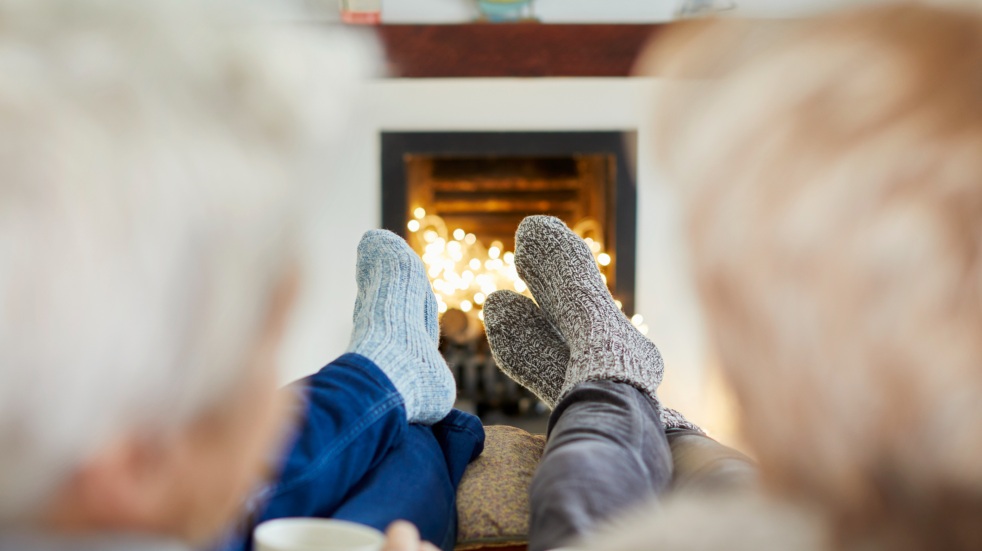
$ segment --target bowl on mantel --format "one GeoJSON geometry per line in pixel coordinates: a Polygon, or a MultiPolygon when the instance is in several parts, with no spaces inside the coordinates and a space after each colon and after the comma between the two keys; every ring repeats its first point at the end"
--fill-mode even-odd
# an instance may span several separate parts
{"type": "Polygon", "coordinates": [[[500,22],[517,21],[527,18],[525,14],[528,7],[532,5],[533,0],[476,0],[478,8],[485,19],[494,22],[500,22]]]}

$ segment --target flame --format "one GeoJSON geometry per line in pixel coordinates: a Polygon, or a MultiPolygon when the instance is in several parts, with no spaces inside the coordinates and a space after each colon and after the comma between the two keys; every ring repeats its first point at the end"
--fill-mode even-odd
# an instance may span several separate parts
{"type": "MultiPolygon", "coordinates": [[[[514,251],[505,250],[501,242],[495,241],[486,246],[472,233],[467,232],[464,228],[455,228],[451,231],[443,219],[420,208],[413,209],[413,217],[407,225],[414,248],[420,253],[437,299],[440,313],[444,313],[450,309],[457,309],[483,323],[483,305],[488,295],[499,289],[509,289],[531,297],[527,286],[517,274],[514,251]]],[[[584,238],[601,270],[611,265],[612,256],[604,251],[600,227],[594,220],[586,220],[576,225],[572,230],[584,238]]],[[[630,321],[646,335],[649,329],[640,314],[635,314],[630,321]]],[[[622,308],[622,302],[615,300],[618,308],[622,308]]],[[[607,278],[602,273],[605,283],[607,278]]]]}

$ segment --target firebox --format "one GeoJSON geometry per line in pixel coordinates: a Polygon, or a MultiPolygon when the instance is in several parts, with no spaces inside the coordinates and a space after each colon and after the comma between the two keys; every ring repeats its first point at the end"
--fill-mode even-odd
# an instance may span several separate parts
{"type": "Polygon", "coordinates": [[[514,233],[523,217],[544,213],[560,218],[586,240],[613,295],[627,315],[633,314],[636,228],[636,193],[633,168],[632,133],[602,131],[598,132],[383,132],[382,137],[382,210],[384,227],[403,235],[424,260],[443,315],[441,329],[444,336],[442,349],[457,377],[461,398],[473,403],[480,415],[495,411],[513,414],[535,408],[534,397],[515,386],[497,370],[484,339],[481,307],[488,294],[501,288],[529,294],[514,266],[514,233]]]}

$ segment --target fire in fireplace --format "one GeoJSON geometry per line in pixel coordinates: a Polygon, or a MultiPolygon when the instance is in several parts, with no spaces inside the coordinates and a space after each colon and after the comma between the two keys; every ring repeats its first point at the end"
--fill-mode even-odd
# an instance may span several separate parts
{"type": "MultiPolygon", "coordinates": [[[[522,218],[536,213],[558,216],[587,241],[612,292],[626,313],[633,313],[636,196],[632,170],[624,132],[437,133],[394,132],[382,135],[383,221],[387,228],[403,234],[424,260],[442,313],[443,350],[457,377],[461,396],[474,403],[479,413],[498,410],[514,413],[534,407],[532,396],[519,389],[498,371],[484,341],[482,305],[488,294],[501,288],[529,294],[514,266],[514,232],[522,218]]],[[[644,329],[642,319],[635,314],[633,321],[644,329]]]]}

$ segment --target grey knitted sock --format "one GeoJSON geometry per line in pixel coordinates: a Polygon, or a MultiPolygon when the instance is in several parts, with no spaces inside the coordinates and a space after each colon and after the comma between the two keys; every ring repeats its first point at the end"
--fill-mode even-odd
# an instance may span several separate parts
{"type": "Polygon", "coordinates": [[[357,275],[358,293],[353,316],[354,328],[348,352],[362,355],[373,361],[388,377],[404,399],[408,420],[412,423],[433,424],[443,419],[452,409],[456,395],[456,384],[450,371],[438,349],[439,331],[436,300],[429,283],[422,261],[403,239],[390,231],[372,229],[363,236],[358,246],[357,275]]]}
{"type": "Polygon", "coordinates": [[[631,384],[654,399],[663,375],[662,357],[654,344],[641,334],[618,308],[603,281],[589,247],[559,219],[548,216],[529,216],[521,223],[516,234],[515,262],[519,274],[527,284],[546,317],[559,331],[571,350],[565,380],[557,400],[561,400],[575,385],[586,381],[609,380],[631,384]]]}
{"type": "Polygon", "coordinates": [[[569,350],[558,331],[545,317],[539,308],[531,299],[511,291],[495,291],[488,296],[483,307],[485,329],[493,356],[499,368],[511,378],[537,396],[551,408],[555,408],[564,383],[569,356],[569,350]]]}
{"type": "MultiPolygon", "coordinates": [[[[499,368],[515,381],[532,392],[551,408],[555,408],[566,378],[566,371],[570,356],[569,348],[559,332],[546,318],[545,314],[531,299],[511,291],[497,291],[489,295],[484,305],[484,322],[492,353],[499,368]]],[[[702,432],[701,428],[690,422],[678,411],[659,405],[660,416],[665,429],[684,429],[702,432]]]]}

